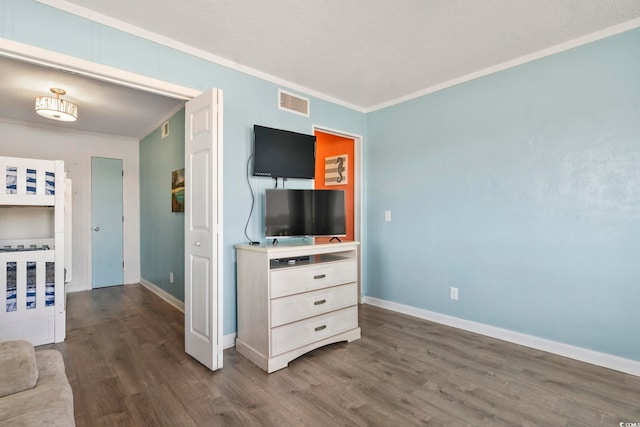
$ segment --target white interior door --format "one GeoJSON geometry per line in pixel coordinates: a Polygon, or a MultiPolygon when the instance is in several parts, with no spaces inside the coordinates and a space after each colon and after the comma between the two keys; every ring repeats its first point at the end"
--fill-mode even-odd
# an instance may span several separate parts
{"type": "Polygon", "coordinates": [[[221,190],[222,104],[222,91],[213,89],[186,103],[185,118],[185,351],[213,371],[222,367],[222,295],[221,264],[218,259],[222,240],[221,190]]]}

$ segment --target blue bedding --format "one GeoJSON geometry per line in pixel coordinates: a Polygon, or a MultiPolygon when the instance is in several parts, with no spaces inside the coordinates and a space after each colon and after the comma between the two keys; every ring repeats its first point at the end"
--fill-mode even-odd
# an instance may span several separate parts
{"type": "MultiPolygon", "coordinates": [[[[6,274],[7,275],[6,304],[6,312],[17,311],[17,280],[16,276],[17,262],[8,262],[6,274]]],[[[36,262],[27,262],[27,280],[26,309],[32,309],[36,308],[36,262]]],[[[45,306],[53,306],[55,303],[55,262],[46,262],[45,289],[45,306]]]]}
{"type": "MultiPolygon", "coordinates": [[[[18,183],[17,168],[8,166],[6,169],[6,194],[16,194],[18,183]]],[[[32,195],[36,194],[36,169],[26,169],[26,194],[32,195]]],[[[45,172],[45,195],[55,195],[55,174],[52,172],[45,172]]]]}

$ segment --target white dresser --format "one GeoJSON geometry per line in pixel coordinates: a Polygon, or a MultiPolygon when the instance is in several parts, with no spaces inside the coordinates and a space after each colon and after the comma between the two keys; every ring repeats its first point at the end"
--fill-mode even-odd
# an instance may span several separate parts
{"type": "Polygon", "coordinates": [[[290,361],[309,351],[328,344],[343,341],[352,341],[361,337],[358,323],[358,242],[343,242],[312,245],[287,246],[283,244],[277,246],[269,245],[256,246],[246,245],[237,245],[237,269],[238,335],[235,346],[239,352],[269,373],[286,367],[290,361]]]}

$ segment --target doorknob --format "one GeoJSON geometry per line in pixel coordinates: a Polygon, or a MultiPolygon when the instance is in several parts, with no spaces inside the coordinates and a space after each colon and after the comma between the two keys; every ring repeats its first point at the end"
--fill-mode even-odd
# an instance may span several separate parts
{"type": "Polygon", "coordinates": [[[196,241],[195,245],[196,247],[200,247],[201,246],[201,242],[200,241],[196,241]]]}
{"type": "Polygon", "coordinates": [[[97,232],[100,231],[100,227],[99,226],[95,226],[93,230],[97,232]]]}

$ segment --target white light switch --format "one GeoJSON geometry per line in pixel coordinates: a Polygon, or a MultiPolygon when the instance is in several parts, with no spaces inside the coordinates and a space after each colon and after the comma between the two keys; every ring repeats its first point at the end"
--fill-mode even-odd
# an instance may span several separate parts
{"type": "Polygon", "coordinates": [[[386,210],[384,213],[384,221],[387,222],[391,222],[391,212],[390,210],[386,210]]]}

